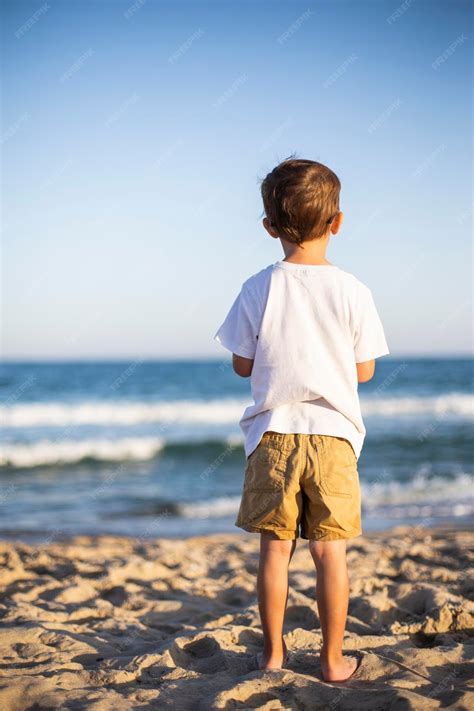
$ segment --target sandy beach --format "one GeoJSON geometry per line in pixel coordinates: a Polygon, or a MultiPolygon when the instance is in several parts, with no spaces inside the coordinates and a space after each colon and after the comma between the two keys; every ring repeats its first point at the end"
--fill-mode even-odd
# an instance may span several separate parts
{"type": "Polygon", "coordinates": [[[361,663],[355,677],[343,686],[321,681],[318,658],[321,637],[314,595],[315,576],[306,543],[300,540],[291,564],[291,585],[284,638],[292,654],[287,669],[267,673],[256,670],[255,655],[262,643],[255,589],[255,575],[258,557],[258,537],[248,534],[215,535],[181,540],[83,536],[34,546],[1,541],[1,637],[0,708],[4,711],[35,709],[218,709],[401,709],[474,708],[473,677],[473,605],[472,556],[474,533],[451,529],[402,528],[353,540],[348,551],[352,594],[344,649],[361,652],[361,663]]]}

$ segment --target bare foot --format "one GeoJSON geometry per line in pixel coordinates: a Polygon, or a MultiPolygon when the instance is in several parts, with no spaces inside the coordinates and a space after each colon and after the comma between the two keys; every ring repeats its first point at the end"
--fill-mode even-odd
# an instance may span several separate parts
{"type": "Polygon", "coordinates": [[[358,666],[358,661],[354,656],[345,657],[341,655],[340,659],[338,661],[330,663],[321,656],[320,660],[321,664],[321,668],[324,681],[329,682],[342,682],[348,680],[356,670],[358,666]]]}
{"type": "Polygon", "coordinates": [[[271,654],[266,653],[265,651],[257,653],[257,665],[260,670],[276,670],[281,669],[287,655],[287,649],[284,639],[282,642],[283,649],[282,653],[278,654],[271,653],[271,654]]]}

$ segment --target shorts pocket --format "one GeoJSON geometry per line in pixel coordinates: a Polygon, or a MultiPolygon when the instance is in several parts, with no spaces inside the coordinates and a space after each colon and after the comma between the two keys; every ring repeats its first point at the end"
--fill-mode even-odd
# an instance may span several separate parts
{"type": "Polygon", "coordinates": [[[319,458],[320,478],[320,484],[322,492],[328,495],[343,498],[352,498],[357,495],[359,486],[357,467],[357,459],[354,451],[349,441],[344,438],[325,436],[320,438],[320,454],[319,458]]]}
{"type": "Polygon", "coordinates": [[[268,442],[261,442],[253,453],[248,458],[245,472],[244,489],[255,491],[270,491],[281,488],[285,485],[286,456],[280,448],[268,442]]]}
{"type": "Polygon", "coordinates": [[[285,495],[286,470],[288,454],[269,440],[263,440],[248,458],[246,467],[242,498],[236,525],[243,527],[248,526],[259,526],[273,519],[276,511],[281,505],[285,495]]]}

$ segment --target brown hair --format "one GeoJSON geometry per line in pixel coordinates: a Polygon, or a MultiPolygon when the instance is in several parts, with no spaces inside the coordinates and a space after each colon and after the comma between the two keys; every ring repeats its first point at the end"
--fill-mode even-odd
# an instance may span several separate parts
{"type": "Polygon", "coordinates": [[[291,242],[299,244],[303,241],[324,236],[332,220],[339,211],[340,181],[333,171],[324,165],[315,161],[290,158],[277,165],[262,181],[261,190],[265,213],[271,225],[279,236],[291,242]]]}

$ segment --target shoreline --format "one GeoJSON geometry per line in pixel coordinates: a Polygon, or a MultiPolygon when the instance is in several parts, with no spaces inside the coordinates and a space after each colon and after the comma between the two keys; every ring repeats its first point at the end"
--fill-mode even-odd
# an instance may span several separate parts
{"type": "MultiPolygon", "coordinates": [[[[88,538],[95,539],[108,538],[149,542],[156,540],[187,540],[226,536],[258,536],[244,531],[234,525],[235,516],[228,518],[227,522],[229,529],[184,533],[171,533],[166,535],[151,533],[145,535],[139,534],[118,534],[112,531],[102,531],[66,532],[56,529],[51,530],[41,529],[30,530],[22,528],[18,528],[10,530],[0,528],[0,543],[20,543],[32,546],[46,545],[51,543],[69,543],[78,538],[88,538]]],[[[384,527],[380,525],[383,519],[374,519],[364,522],[362,536],[367,537],[389,534],[395,535],[406,530],[435,532],[442,531],[474,531],[474,517],[470,514],[458,517],[453,516],[422,524],[414,525],[411,519],[402,519],[384,527]]],[[[187,519],[182,518],[173,520],[186,526],[187,519]]]]}
{"type": "Polygon", "coordinates": [[[323,683],[319,673],[318,650],[322,640],[314,595],[315,573],[305,540],[298,543],[290,568],[290,589],[284,635],[292,656],[287,669],[276,672],[258,672],[254,660],[262,639],[255,588],[258,559],[258,535],[241,532],[203,535],[180,539],[160,538],[138,540],[124,536],[76,536],[37,545],[1,539],[0,647],[3,663],[0,673],[0,707],[6,711],[21,711],[35,707],[117,709],[178,708],[182,711],[237,708],[300,709],[330,708],[366,711],[368,707],[432,709],[453,705],[461,710],[474,707],[471,664],[474,657],[474,588],[468,576],[474,547],[474,531],[451,525],[430,529],[402,526],[388,531],[365,534],[347,544],[351,597],[344,650],[361,652],[363,661],[355,677],[343,685],[323,683]]]}

